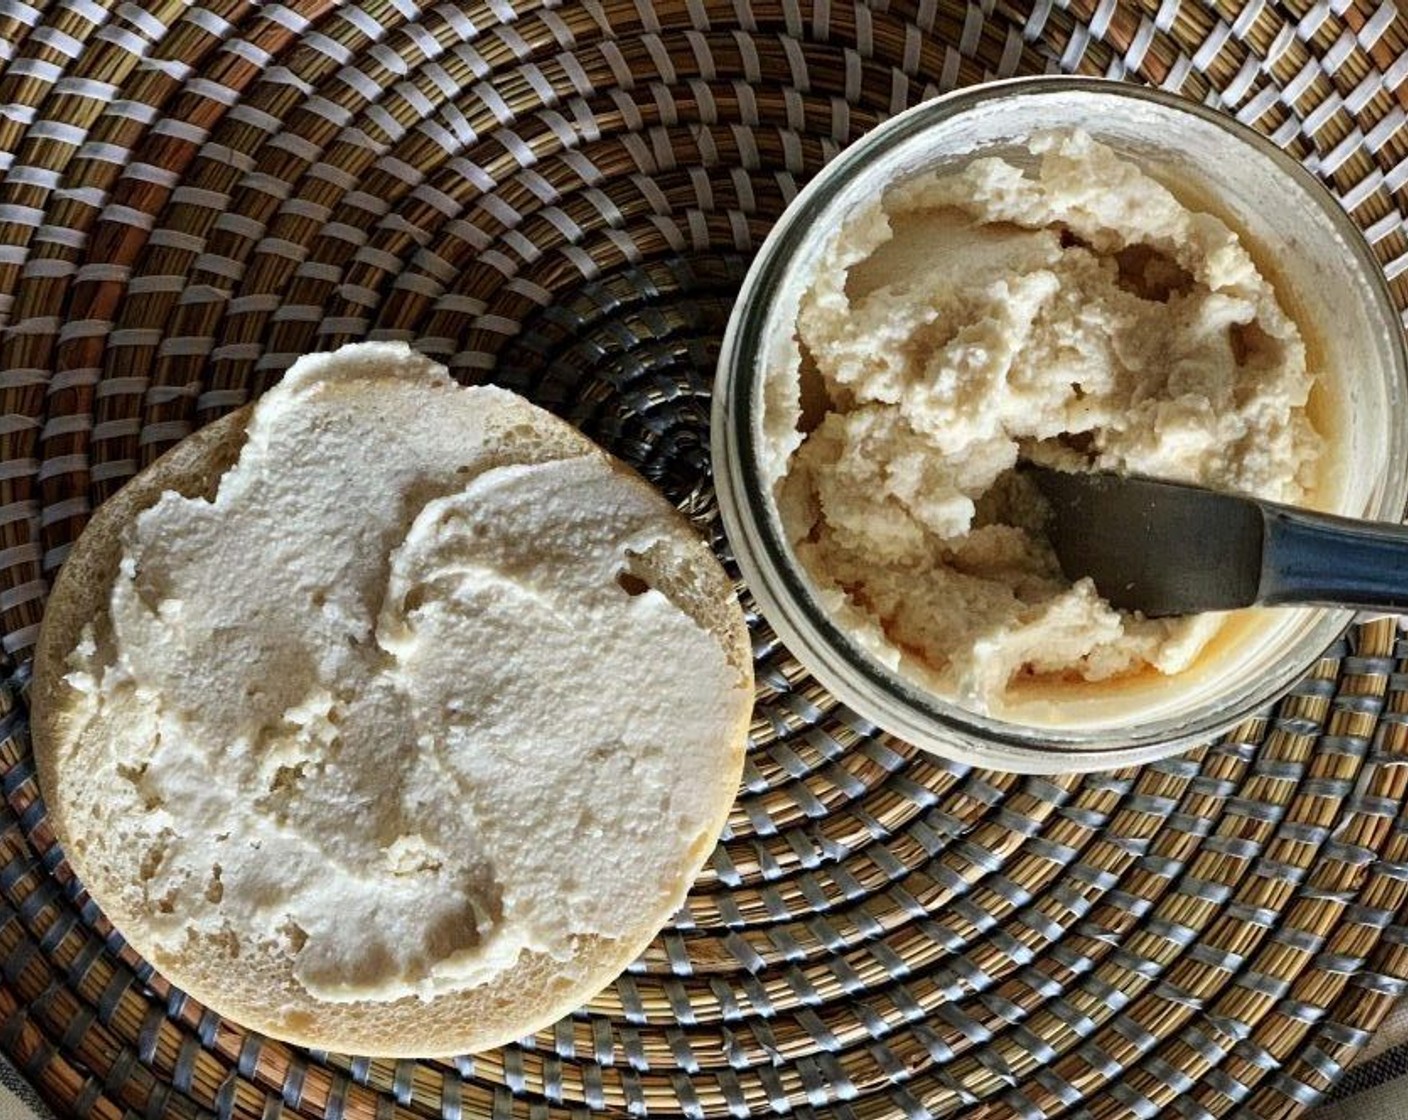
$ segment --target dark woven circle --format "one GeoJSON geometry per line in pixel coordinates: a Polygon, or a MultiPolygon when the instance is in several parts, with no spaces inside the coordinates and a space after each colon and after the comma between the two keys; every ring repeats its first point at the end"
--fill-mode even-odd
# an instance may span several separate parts
{"type": "Polygon", "coordinates": [[[133,956],[72,879],[48,827],[28,756],[23,689],[47,585],[93,508],[169,445],[268,388],[299,353],[362,338],[408,339],[468,380],[502,383],[551,408],[642,470],[706,532],[727,563],[708,472],[708,401],[719,340],[747,261],[790,198],[837,151],[887,115],[962,83],[1049,70],[1131,77],[1214,102],[1277,139],[1331,185],[1375,246],[1401,307],[1408,307],[1406,33],[1392,3],[1018,3],[663,0],[425,5],[399,0],[116,4],[71,0],[0,6],[0,624],[6,678],[0,690],[0,1047],[59,1109],[84,1116],[565,1117],[572,1115],[935,1117],[1289,1116],[1319,1096],[1360,1047],[1406,985],[1408,927],[1408,694],[1393,622],[1360,627],[1275,709],[1204,750],[1134,771],[1047,779],[968,770],[898,743],[835,703],[798,667],[744,596],[759,679],[749,763],[728,831],[679,916],[633,968],[582,1011],[521,1044],[441,1064],[298,1052],[219,1021],[133,956]]]}

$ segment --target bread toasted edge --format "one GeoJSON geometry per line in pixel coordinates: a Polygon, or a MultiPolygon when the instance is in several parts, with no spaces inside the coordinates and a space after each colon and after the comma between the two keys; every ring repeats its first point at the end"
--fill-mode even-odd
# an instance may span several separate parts
{"type": "MultiPolygon", "coordinates": [[[[729,753],[701,833],[677,892],[616,939],[583,937],[574,959],[582,979],[570,982],[547,955],[524,952],[516,966],[492,985],[449,992],[427,1000],[412,996],[385,1002],[334,1003],[314,998],[292,980],[291,966],[281,992],[257,981],[266,968],[220,958],[213,949],[175,957],[154,951],[140,914],[123,912],[117,887],[102,867],[88,865],[71,840],[84,826],[67,813],[59,754],[71,732],[75,692],[64,680],[68,659],[87,623],[104,621],[127,526],[166,491],[213,499],[221,477],[239,459],[253,405],[219,419],[181,442],[143,470],[98,509],[69,554],[48,599],[35,654],[29,706],[36,771],[52,825],[73,871],[135,950],[156,965],[171,983],[233,1022],[290,1044],[316,1049],[390,1057],[439,1057],[492,1048],[542,1030],[594,997],[643,952],[670,917],[707,860],[727,820],[741,776],[752,703],[743,702],[719,728],[719,741],[729,753]]],[[[672,514],[687,533],[683,547],[641,562],[650,583],[715,636],[751,701],[752,657],[747,627],[729,579],[695,529],[677,511],[672,514]]],[[[668,507],[662,496],[634,471],[553,415],[539,410],[543,428],[537,435],[565,451],[603,454],[623,483],[641,488],[668,507]]]]}

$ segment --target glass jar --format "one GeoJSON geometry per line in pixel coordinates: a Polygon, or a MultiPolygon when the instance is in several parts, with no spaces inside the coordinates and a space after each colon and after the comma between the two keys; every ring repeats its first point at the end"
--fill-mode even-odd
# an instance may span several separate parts
{"type": "Polygon", "coordinates": [[[1238,232],[1306,338],[1313,368],[1323,372],[1325,407],[1318,418],[1330,461],[1314,497],[1319,507],[1354,517],[1400,520],[1408,493],[1408,363],[1399,313],[1369,246],[1331,194],[1299,164],[1263,137],[1219,112],[1157,90],[1104,80],[1051,77],[1013,80],[964,89],[913,108],[873,130],[830,163],[794,200],[764,243],[744,282],[725,336],[714,394],[712,452],[720,504],[728,537],[762,612],[794,655],[831,692],[862,716],[917,746],[965,763],[1030,773],[1094,770],[1151,761],[1206,741],[1270,703],[1304,675],[1354,618],[1344,609],[1304,607],[1238,611],[1193,668],[1172,676],[1149,675],[1120,688],[1066,689],[1058,699],[1022,705],[1020,720],[974,712],[893,671],[834,623],[789,546],[761,466],[766,371],[782,362],[793,337],[799,301],[828,243],[848,218],[895,183],[923,171],[952,169],[986,154],[1030,164],[1025,142],[1043,130],[1079,128],[1169,186],[1187,205],[1215,213],[1238,232]]]}

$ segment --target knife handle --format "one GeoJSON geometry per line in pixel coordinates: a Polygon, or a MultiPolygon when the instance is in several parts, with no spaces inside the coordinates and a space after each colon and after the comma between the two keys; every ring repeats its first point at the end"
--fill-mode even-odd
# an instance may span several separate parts
{"type": "Polygon", "coordinates": [[[1408,611],[1408,526],[1351,519],[1273,504],[1262,504],[1265,521],[1259,601],[1268,604],[1320,604],[1369,610],[1408,611]]]}

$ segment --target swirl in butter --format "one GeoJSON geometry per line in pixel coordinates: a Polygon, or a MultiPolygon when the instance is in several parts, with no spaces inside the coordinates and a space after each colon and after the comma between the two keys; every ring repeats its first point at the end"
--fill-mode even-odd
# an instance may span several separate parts
{"type": "Polygon", "coordinates": [[[1000,158],[978,158],[957,171],[929,172],[897,184],[832,235],[802,293],[788,358],[767,372],[764,465],[787,536],[833,618],[889,667],[975,710],[1001,712],[1013,685],[1041,681],[1094,682],[1187,670],[1221,626],[1218,615],[1154,621],[1112,609],[1088,581],[1065,581],[1042,527],[1045,510],[1030,484],[1012,471],[1021,457],[1060,468],[1111,470],[1189,482],[1295,503],[1311,489],[1322,442],[1306,411],[1313,382],[1301,333],[1236,233],[1214,215],[1194,210],[1139,167],[1078,131],[1038,137],[1026,169],[1000,158]]]}

